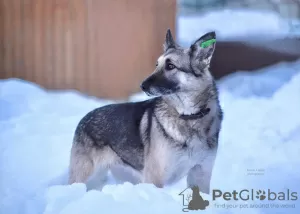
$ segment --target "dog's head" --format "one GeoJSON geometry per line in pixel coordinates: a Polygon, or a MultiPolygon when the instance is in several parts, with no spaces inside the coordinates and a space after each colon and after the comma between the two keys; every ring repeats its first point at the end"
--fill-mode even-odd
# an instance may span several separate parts
{"type": "Polygon", "coordinates": [[[153,95],[157,96],[162,95],[166,95],[181,92],[198,91],[206,87],[207,83],[211,83],[212,77],[209,71],[210,62],[214,52],[216,35],[215,32],[209,32],[202,36],[197,40],[188,48],[183,48],[174,42],[170,29],[168,30],[166,36],[164,47],[164,53],[158,58],[154,72],[142,82],[141,87],[142,90],[149,95],[153,95]]]}

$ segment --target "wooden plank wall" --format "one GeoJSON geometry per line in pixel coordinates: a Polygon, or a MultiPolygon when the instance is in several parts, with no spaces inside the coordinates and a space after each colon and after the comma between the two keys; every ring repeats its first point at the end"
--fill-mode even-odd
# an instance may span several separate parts
{"type": "Polygon", "coordinates": [[[93,96],[112,98],[124,98],[134,92],[138,91],[140,82],[145,76],[153,71],[156,59],[161,52],[167,27],[175,31],[176,0],[87,0],[0,0],[0,79],[13,77],[35,82],[49,89],[75,89],[93,96]]]}

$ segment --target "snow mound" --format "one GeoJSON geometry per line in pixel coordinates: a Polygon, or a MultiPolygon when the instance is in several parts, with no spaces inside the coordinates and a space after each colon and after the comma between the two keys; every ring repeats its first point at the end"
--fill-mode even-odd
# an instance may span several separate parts
{"type": "Polygon", "coordinates": [[[134,186],[129,183],[125,183],[120,186],[113,186],[105,187],[102,192],[93,190],[88,192],[85,191],[85,185],[81,184],[77,184],[69,186],[63,186],[51,187],[48,191],[46,196],[47,200],[47,205],[44,214],[67,214],[86,213],[95,214],[100,212],[103,213],[142,213],[146,214],[159,213],[163,214],[167,213],[164,207],[168,207],[168,212],[173,213],[182,213],[180,203],[178,203],[169,195],[160,190],[155,189],[152,185],[148,185],[142,184],[134,186]]]}
{"type": "Polygon", "coordinates": [[[231,10],[222,10],[210,11],[201,15],[191,16],[179,16],[177,24],[178,24],[178,38],[182,45],[187,45],[196,40],[201,35],[214,30],[217,34],[219,40],[228,40],[238,38],[256,39],[269,38],[281,38],[289,35],[290,27],[287,21],[274,12],[242,9],[235,9],[231,10]]]}
{"type": "Polygon", "coordinates": [[[291,80],[293,76],[300,72],[300,61],[290,62],[292,63],[283,62],[258,70],[254,72],[241,71],[230,74],[222,78],[218,82],[218,86],[219,90],[223,91],[228,91],[237,97],[246,97],[248,98],[252,96],[270,97],[283,85],[287,82],[291,80]]]}
{"type": "MultiPolygon", "coordinates": [[[[178,194],[186,188],[184,179],[176,184],[160,190],[149,184],[133,185],[129,183],[117,184],[110,179],[109,185],[105,186],[102,192],[96,191],[86,192],[85,184],[66,185],[68,163],[73,134],[79,120],[89,111],[95,108],[113,102],[83,96],[73,92],[56,93],[50,92],[30,83],[17,80],[1,80],[0,85],[1,114],[0,123],[0,193],[1,197],[0,206],[0,213],[11,214],[38,214],[111,213],[182,213],[182,196],[178,194]]],[[[300,143],[300,95],[300,75],[299,70],[300,62],[295,63],[284,63],[260,72],[251,76],[246,73],[236,74],[219,83],[220,87],[220,99],[224,114],[224,119],[220,136],[220,145],[211,183],[211,189],[219,189],[224,192],[245,189],[257,189],[277,191],[295,191],[300,193],[300,143]],[[260,170],[261,175],[252,175],[249,171],[260,170]],[[234,78],[251,79],[246,81],[234,78]],[[266,81],[267,76],[271,77],[266,81]]],[[[216,206],[221,204],[242,206],[242,204],[259,206],[262,202],[258,201],[227,201],[220,199],[213,201],[211,195],[202,194],[203,199],[211,201],[209,207],[202,213],[299,213],[300,207],[299,201],[276,201],[277,206],[286,204],[297,207],[291,208],[256,208],[248,209],[234,208],[224,209],[216,206]]],[[[141,94],[131,96],[130,100],[137,101],[150,98],[141,94]]]]}

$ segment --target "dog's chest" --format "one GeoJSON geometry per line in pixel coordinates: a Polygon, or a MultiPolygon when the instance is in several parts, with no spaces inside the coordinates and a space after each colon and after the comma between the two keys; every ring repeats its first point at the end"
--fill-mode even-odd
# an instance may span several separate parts
{"type": "Polygon", "coordinates": [[[197,136],[192,136],[191,138],[187,140],[185,144],[181,147],[182,146],[177,146],[171,150],[175,151],[172,156],[172,162],[176,165],[184,165],[188,167],[192,167],[196,164],[200,164],[207,154],[208,150],[208,148],[207,144],[204,139],[202,139],[197,136]]]}
{"type": "Polygon", "coordinates": [[[202,134],[202,127],[197,124],[199,128],[195,129],[192,125],[194,124],[177,123],[177,121],[163,120],[159,121],[155,121],[151,134],[151,153],[160,161],[158,161],[165,169],[165,183],[171,183],[176,181],[186,175],[191,168],[197,164],[201,164],[206,158],[209,154],[209,150],[208,145],[206,141],[206,136],[202,134]]]}
{"type": "Polygon", "coordinates": [[[206,146],[205,142],[203,142],[197,137],[193,137],[188,143],[187,141],[187,146],[183,148],[174,148],[169,151],[172,154],[169,154],[170,159],[169,162],[169,167],[167,170],[167,182],[170,183],[180,179],[181,178],[187,175],[190,169],[196,165],[202,165],[207,157],[209,152],[206,146]]]}
{"type": "Polygon", "coordinates": [[[154,146],[155,149],[152,151],[159,155],[159,162],[164,166],[165,170],[165,183],[172,183],[187,175],[188,171],[197,164],[202,164],[208,155],[208,148],[206,142],[205,142],[196,136],[191,137],[191,139],[187,140],[185,145],[177,142],[173,142],[173,141],[162,136],[160,136],[156,142],[152,142],[157,146],[154,146]]]}

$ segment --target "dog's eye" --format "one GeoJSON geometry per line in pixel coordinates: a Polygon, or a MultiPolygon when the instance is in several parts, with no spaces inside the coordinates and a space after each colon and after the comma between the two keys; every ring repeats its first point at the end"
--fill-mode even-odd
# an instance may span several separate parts
{"type": "Polygon", "coordinates": [[[166,70],[173,70],[175,67],[176,66],[170,63],[169,62],[166,66],[166,70]]]}
{"type": "Polygon", "coordinates": [[[156,68],[158,66],[158,62],[156,62],[156,68]]]}

